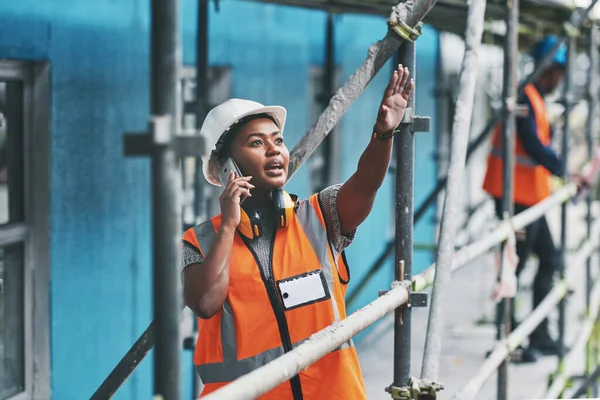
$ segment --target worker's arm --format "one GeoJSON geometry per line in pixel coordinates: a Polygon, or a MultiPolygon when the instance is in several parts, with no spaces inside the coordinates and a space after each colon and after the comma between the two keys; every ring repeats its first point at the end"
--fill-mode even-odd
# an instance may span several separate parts
{"type": "Polygon", "coordinates": [[[233,242],[235,232],[235,228],[224,226],[218,232],[215,242],[202,263],[197,263],[186,266],[183,272],[183,292],[185,304],[200,318],[207,319],[213,316],[219,311],[226,299],[229,282],[230,261],[233,242]]]}
{"type": "Polygon", "coordinates": [[[204,249],[206,257],[203,262],[189,265],[183,270],[183,290],[185,304],[200,318],[207,319],[216,314],[224,304],[228,292],[231,256],[235,232],[240,220],[241,213],[240,208],[240,197],[254,187],[249,181],[249,177],[234,178],[233,172],[230,180],[220,197],[220,203],[222,215],[221,224],[212,247],[208,249],[204,249]]]}
{"type": "MultiPolygon", "coordinates": [[[[341,230],[341,234],[350,234],[362,223],[371,211],[377,191],[380,187],[386,175],[392,153],[393,139],[382,140],[372,138],[360,158],[356,172],[340,187],[337,199],[337,207],[341,230]]],[[[392,132],[400,124],[406,109],[408,97],[413,87],[412,81],[407,84],[409,70],[399,65],[392,77],[385,91],[379,110],[374,129],[378,134],[384,134],[392,132]]]]}
{"type": "Polygon", "coordinates": [[[527,154],[537,163],[545,168],[554,175],[562,177],[564,169],[563,163],[551,146],[545,146],[539,139],[537,132],[537,125],[533,108],[529,100],[526,98],[523,100],[527,102],[529,111],[528,116],[516,118],[516,123],[517,133],[527,154]]]}

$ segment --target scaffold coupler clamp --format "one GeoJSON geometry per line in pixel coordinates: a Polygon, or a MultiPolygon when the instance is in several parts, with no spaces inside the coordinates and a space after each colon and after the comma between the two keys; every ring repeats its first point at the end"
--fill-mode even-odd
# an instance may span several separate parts
{"type": "Polygon", "coordinates": [[[415,115],[415,111],[412,107],[408,107],[405,111],[403,118],[399,126],[408,125],[411,127],[412,132],[430,132],[430,117],[425,116],[421,116],[415,115]]]}
{"type": "Polygon", "coordinates": [[[413,28],[411,27],[405,22],[401,20],[393,21],[390,20],[388,24],[391,30],[400,38],[411,43],[414,43],[422,33],[422,23],[420,22],[413,28]]]}
{"type": "Polygon", "coordinates": [[[408,385],[401,387],[396,387],[391,385],[384,390],[389,393],[393,399],[406,400],[429,400],[437,398],[437,392],[443,390],[443,384],[438,383],[427,380],[422,380],[415,378],[411,378],[408,385]]]}
{"type": "Polygon", "coordinates": [[[569,38],[574,38],[578,37],[581,33],[579,26],[583,25],[587,17],[582,17],[583,9],[581,9],[579,13],[575,13],[570,20],[564,21],[562,28],[565,35],[569,38]]]}

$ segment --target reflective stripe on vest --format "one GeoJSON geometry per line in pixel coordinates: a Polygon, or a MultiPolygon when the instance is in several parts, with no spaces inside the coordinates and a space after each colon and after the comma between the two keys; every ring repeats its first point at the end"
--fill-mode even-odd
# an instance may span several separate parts
{"type": "MultiPolygon", "coordinates": [[[[216,233],[213,226],[212,222],[210,220],[194,227],[194,231],[196,235],[197,240],[201,247],[199,250],[202,252],[208,252],[212,248],[213,244],[216,239],[216,233]]],[[[202,253],[203,256],[205,259],[207,254],[202,253]]]]}
{"type": "Polygon", "coordinates": [[[271,361],[284,354],[283,347],[274,348],[261,353],[255,356],[240,360],[237,359],[236,335],[235,331],[234,318],[228,301],[226,301],[223,307],[221,323],[221,335],[223,351],[223,362],[200,365],[196,365],[196,370],[201,378],[203,383],[215,383],[234,380],[271,361]]]}
{"type": "MultiPolygon", "coordinates": [[[[540,165],[534,161],[530,158],[524,155],[520,155],[516,154],[515,159],[516,164],[523,166],[530,167],[536,167],[540,165]]],[[[501,148],[498,148],[494,146],[491,150],[491,154],[497,157],[502,158],[502,153],[501,148]]]]}
{"type": "MultiPolygon", "coordinates": [[[[203,383],[207,384],[232,381],[281,356],[285,353],[283,347],[281,346],[264,351],[254,356],[237,360],[237,350],[235,320],[230,303],[227,299],[222,307],[221,324],[221,338],[223,357],[223,362],[195,365],[196,369],[203,383]]],[[[320,263],[329,290],[335,323],[340,321],[339,312],[336,302],[334,291],[334,269],[331,261],[332,257],[330,253],[327,233],[315,211],[309,201],[303,201],[297,211],[296,217],[302,228],[310,245],[313,249],[320,263]]],[[[208,221],[194,228],[200,247],[208,251],[216,239],[216,233],[212,224],[208,221]]],[[[346,342],[336,350],[339,350],[353,346],[352,340],[346,342]]],[[[295,348],[307,339],[291,344],[295,348]]],[[[200,330],[199,335],[203,335],[200,330]]]]}

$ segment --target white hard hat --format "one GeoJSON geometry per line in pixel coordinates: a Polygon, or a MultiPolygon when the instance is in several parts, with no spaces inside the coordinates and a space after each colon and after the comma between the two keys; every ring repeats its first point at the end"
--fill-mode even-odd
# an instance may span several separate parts
{"type": "Polygon", "coordinates": [[[212,153],[216,148],[216,144],[226,131],[233,125],[241,119],[249,115],[264,114],[270,115],[275,121],[281,132],[283,132],[286,119],[286,109],[280,106],[267,106],[253,101],[233,98],[226,101],[212,109],[207,115],[201,128],[200,134],[205,140],[204,152],[201,154],[203,174],[208,182],[216,186],[221,186],[217,175],[210,172],[210,162],[212,153]]]}

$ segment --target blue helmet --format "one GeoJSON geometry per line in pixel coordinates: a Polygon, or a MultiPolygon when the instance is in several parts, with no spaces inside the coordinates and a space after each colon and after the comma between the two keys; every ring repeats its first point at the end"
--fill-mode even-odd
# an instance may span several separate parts
{"type": "MultiPolygon", "coordinates": [[[[543,38],[536,43],[531,50],[530,54],[536,63],[540,62],[560,40],[557,36],[553,35],[548,35],[543,38]]],[[[567,49],[564,43],[559,48],[554,54],[552,61],[553,64],[561,66],[565,66],[567,61],[567,49]]]]}

